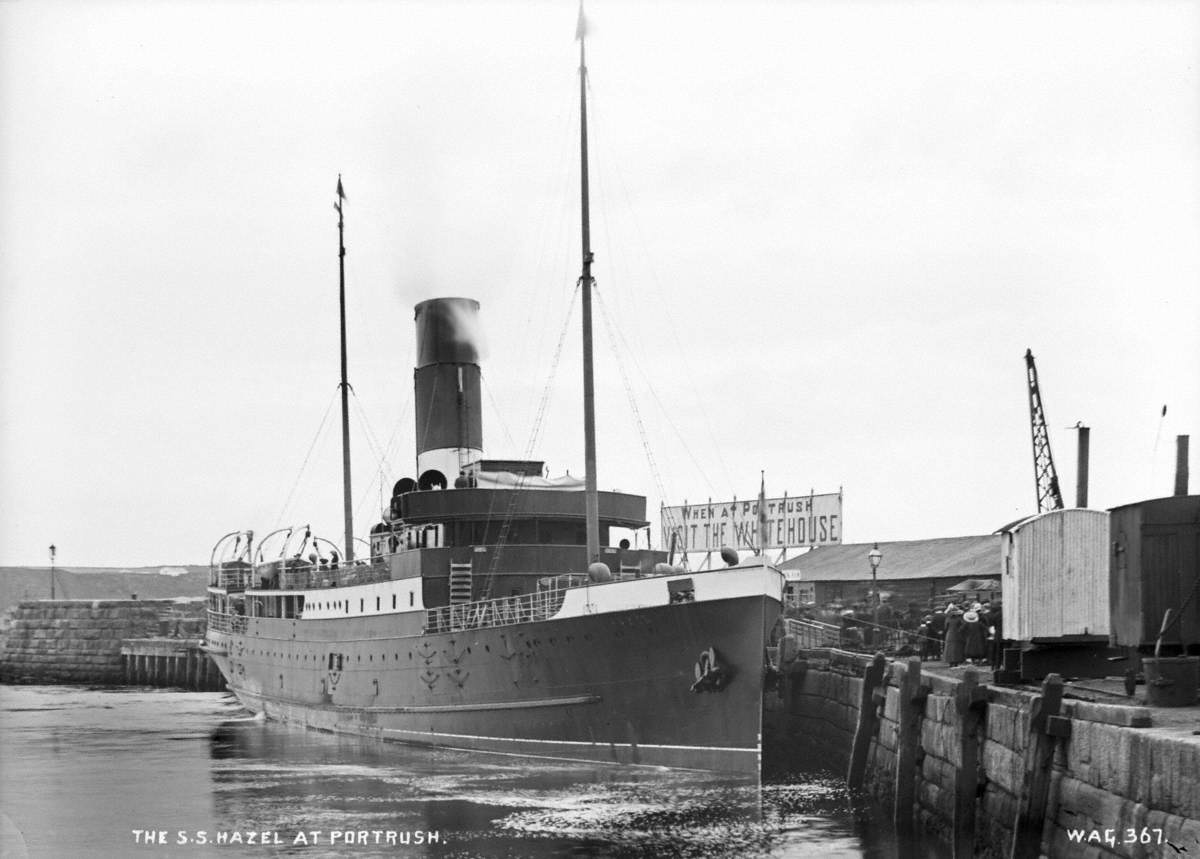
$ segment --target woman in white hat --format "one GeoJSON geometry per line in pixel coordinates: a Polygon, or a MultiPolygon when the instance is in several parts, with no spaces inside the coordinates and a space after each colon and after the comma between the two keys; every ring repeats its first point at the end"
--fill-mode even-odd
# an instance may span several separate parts
{"type": "Polygon", "coordinates": [[[977,609],[974,608],[964,614],[963,619],[964,656],[968,662],[983,661],[987,655],[987,639],[986,630],[977,609]]]}

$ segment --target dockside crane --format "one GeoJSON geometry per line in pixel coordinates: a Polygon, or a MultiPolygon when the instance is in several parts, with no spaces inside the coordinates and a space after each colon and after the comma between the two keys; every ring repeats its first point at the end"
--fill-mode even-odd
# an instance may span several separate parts
{"type": "Polygon", "coordinates": [[[1025,357],[1030,406],[1031,427],[1036,487],[1039,513],[1054,510],[1063,509],[1064,505],[1053,460],[1034,358],[1031,349],[1027,349],[1025,357]]]}

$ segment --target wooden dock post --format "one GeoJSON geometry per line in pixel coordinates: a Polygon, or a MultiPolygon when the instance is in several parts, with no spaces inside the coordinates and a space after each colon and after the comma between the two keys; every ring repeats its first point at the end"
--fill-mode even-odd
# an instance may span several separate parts
{"type": "Polygon", "coordinates": [[[910,658],[899,686],[898,738],[896,786],[893,819],[897,835],[904,839],[913,833],[916,801],[916,785],[920,767],[919,755],[921,726],[930,687],[921,683],[921,661],[917,658],[910,658]]]}
{"type": "Polygon", "coordinates": [[[1050,674],[1044,681],[1041,695],[1034,699],[1031,710],[1029,732],[1025,753],[1025,767],[1010,859],[1037,859],[1041,852],[1041,843],[1049,795],[1056,738],[1070,736],[1070,719],[1059,715],[1063,694],[1063,680],[1059,674],[1050,674]]]}
{"type": "MultiPolygon", "coordinates": [[[[852,747],[847,782],[850,790],[858,790],[863,786],[870,744],[877,731],[879,719],[879,701],[876,693],[882,684],[887,666],[885,658],[882,653],[876,653],[874,659],[864,672],[858,720],[852,747]]],[[[886,686],[882,691],[886,696],[886,686]]]]}
{"type": "Polygon", "coordinates": [[[987,688],[979,686],[977,670],[969,667],[964,673],[962,681],[955,691],[955,705],[960,718],[960,761],[956,776],[954,816],[953,823],[954,836],[953,853],[954,859],[964,859],[975,856],[974,845],[976,808],[979,783],[979,727],[985,716],[988,697],[987,688]]]}

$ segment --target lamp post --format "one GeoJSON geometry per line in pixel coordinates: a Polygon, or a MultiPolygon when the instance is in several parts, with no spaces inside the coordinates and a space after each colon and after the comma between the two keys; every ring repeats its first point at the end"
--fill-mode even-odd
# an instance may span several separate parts
{"type": "Polygon", "coordinates": [[[56,546],[52,544],[49,546],[50,568],[50,596],[51,600],[55,600],[55,566],[56,546]]]}
{"type": "Polygon", "coordinates": [[[875,634],[878,634],[879,615],[880,603],[880,595],[877,583],[877,570],[881,561],[882,555],[876,542],[873,548],[868,554],[871,569],[874,598],[873,622],[875,626],[875,634]]]}

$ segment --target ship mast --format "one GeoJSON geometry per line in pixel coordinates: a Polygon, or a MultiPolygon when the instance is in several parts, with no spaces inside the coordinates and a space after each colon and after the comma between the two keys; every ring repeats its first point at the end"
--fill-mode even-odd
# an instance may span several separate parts
{"type": "Polygon", "coordinates": [[[585,460],[586,550],[588,564],[599,560],[599,535],[595,427],[591,294],[592,280],[591,267],[593,259],[590,242],[587,126],[585,41],[586,27],[581,0],[576,36],[580,44],[581,201],[582,259],[581,289],[582,294],[585,460]]]}
{"type": "Polygon", "coordinates": [[[344,237],[343,202],[345,197],[339,173],[337,187],[337,200],[334,205],[338,213],[339,251],[339,288],[340,324],[341,402],[344,508],[345,542],[344,546],[345,560],[350,563],[354,558],[349,436],[347,355],[344,260],[345,256],[344,237]]]}

